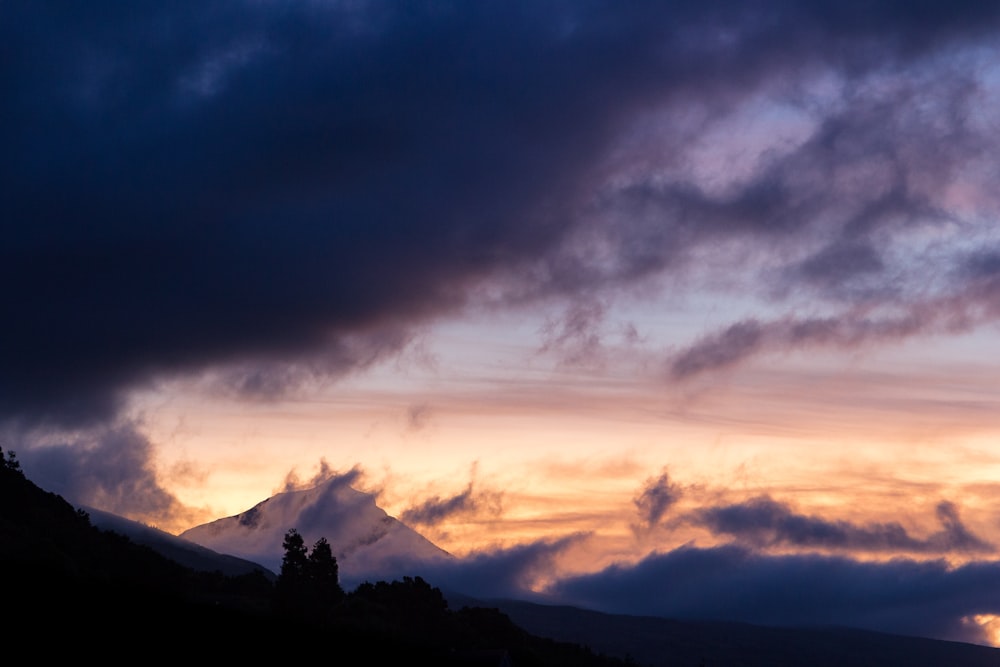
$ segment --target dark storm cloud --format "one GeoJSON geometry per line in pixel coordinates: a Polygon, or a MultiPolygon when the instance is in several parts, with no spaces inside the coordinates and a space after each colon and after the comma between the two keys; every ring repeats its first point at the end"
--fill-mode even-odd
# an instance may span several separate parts
{"type": "MultiPolygon", "coordinates": [[[[462,304],[468,288],[483,280],[507,281],[509,299],[575,292],[637,280],[676,263],[693,246],[733,234],[784,240],[828,219],[848,245],[935,208],[934,198],[971,145],[988,154],[964,119],[970,96],[952,70],[895,93],[863,85],[866,75],[915,62],[934,72],[941,57],[968,40],[990,39],[999,10],[993,3],[799,2],[751,3],[227,3],[104,3],[82,7],[9,1],[0,8],[0,145],[5,146],[0,164],[0,279],[6,287],[0,300],[0,413],[30,422],[46,417],[68,425],[109,417],[122,407],[126,391],[154,378],[224,366],[236,391],[267,397],[302,379],[277,372],[275,364],[298,361],[331,376],[398,349],[407,329],[462,304]],[[829,70],[848,81],[843,108],[820,112],[819,130],[798,151],[768,166],[737,191],[720,196],[684,179],[657,182],[643,175],[624,188],[605,188],[602,162],[637,113],[698,108],[714,119],[780,80],[795,82],[829,70]],[[892,178],[881,185],[852,179],[849,168],[883,159],[892,178]],[[345,338],[375,340],[356,357],[338,352],[345,338]],[[845,210],[839,202],[858,188],[863,196],[845,210]],[[925,89],[947,93],[932,105],[925,89]]],[[[836,255],[820,256],[802,267],[815,281],[837,274],[836,255]]],[[[843,267],[845,271],[878,273],[870,261],[843,267]]],[[[694,138],[674,137],[681,154],[694,138]]]]}
{"type": "Polygon", "coordinates": [[[969,616],[1000,613],[1000,562],[979,562],[952,568],[942,561],[918,561],[899,559],[887,562],[861,562],[845,558],[811,555],[769,556],[736,545],[711,548],[683,547],[667,553],[653,554],[633,565],[614,565],[600,572],[564,579],[553,586],[550,592],[565,602],[608,612],[685,618],[718,619],[778,625],[841,625],[919,636],[981,642],[987,639],[969,616]]]}
{"type": "Polygon", "coordinates": [[[913,537],[899,522],[858,524],[797,513],[786,505],[763,495],[738,504],[705,508],[693,512],[688,518],[694,522],[707,528],[714,534],[730,536],[755,547],[791,547],[865,552],[879,552],[925,554],[970,554],[995,552],[995,547],[972,534],[960,520],[956,506],[947,500],[937,504],[936,513],[942,529],[924,538],[913,537]]]}
{"type": "Polygon", "coordinates": [[[223,367],[214,372],[211,379],[212,389],[218,393],[247,400],[267,401],[307,391],[330,378],[367,369],[388,354],[401,352],[410,342],[411,336],[399,327],[366,332],[362,335],[345,334],[325,345],[321,353],[292,363],[287,359],[266,358],[262,356],[252,360],[223,367]]]}
{"type": "MultiPolygon", "coordinates": [[[[920,224],[943,223],[954,215],[942,200],[948,187],[959,178],[970,160],[982,158],[993,139],[975,120],[980,90],[959,65],[940,65],[931,90],[920,77],[907,72],[878,72],[870,83],[855,89],[851,82],[831,100],[813,102],[830,105],[830,109],[813,110],[808,102],[788,103],[812,124],[807,136],[790,147],[770,146],[756,148],[760,156],[746,175],[723,187],[681,172],[671,179],[656,171],[638,174],[620,189],[604,194],[606,204],[617,216],[621,236],[613,236],[622,274],[680,263],[692,247],[738,239],[745,247],[754,244],[773,262],[789,261],[785,280],[808,279],[819,294],[832,297],[843,291],[842,281],[848,278],[878,278],[883,267],[872,244],[890,245],[902,239],[909,228],[920,224]],[[818,244],[811,257],[798,259],[799,254],[818,244]]],[[[716,171],[726,174],[725,164],[716,171]]]]}
{"type": "Polygon", "coordinates": [[[55,493],[78,505],[94,507],[148,523],[168,521],[187,511],[176,497],[161,486],[153,462],[154,447],[133,422],[124,422],[78,434],[70,438],[47,442],[20,440],[24,445],[16,450],[27,477],[46,490],[55,493]]]}

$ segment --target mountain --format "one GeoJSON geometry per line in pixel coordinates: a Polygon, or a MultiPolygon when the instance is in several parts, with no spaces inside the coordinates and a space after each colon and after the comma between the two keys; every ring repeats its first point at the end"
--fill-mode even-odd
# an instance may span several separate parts
{"type": "Polygon", "coordinates": [[[239,514],[194,527],[181,533],[179,537],[212,550],[261,564],[276,573],[280,571],[284,536],[291,529],[296,529],[310,547],[321,537],[328,539],[339,565],[341,579],[348,588],[367,580],[392,579],[412,574],[415,567],[424,562],[437,562],[454,557],[376,506],[374,496],[352,488],[341,480],[333,479],[310,489],[280,493],[239,514]]]}
{"type": "MultiPolygon", "coordinates": [[[[649,667],[716,665],[724,667],[756,667],[869,665],[881,667],[992,667],[1000,664],[1000,649],[968,644],[839,628],[778,628],[739,623],[678,620],[601,613],[572,607],[537,604],[518,600],[480,600],[450,592],[445,596],[451,609],[493,609],[530,634],[571,645],[588,647],[594,653],[649,667]]],[[[307,544],[324,535],[333,546],[348,590],[359,580],[398,579],[413,573],[408,568],[426,559],[451,558],[446,553],[378,508],[373,497],[353,489],[339,480],[312,489],[279,494],[238,515],[200,526],[180,534],[183,538],[278,569],[283,552],[280,545],[287,530],[294,527],[306,538],[307,544]]]]}
{"type": "Polygon", "coordinates": [[[731,667],[776,667],[780,666],[839,667],[995,667],[1000,665],[1000,649],[977,645],[843,628],[796,628],[760,626],[746,623],[679,620],[602,613],[573,607],[541,605],[517,600],[462,600],[449,595],[449,604],[465,604],[495,608],[528,632],[563,642],[584,644],[597,653],[627,659],[633,664],[657,667],[712,665],[731,667]]]}
{"type": "Polygon", "coordinates": [[[196,571],[207,572],[220,572],[227,576],[237,576],[245,574],[260,573],[266,578],[273,581],[276,577],[273,571],[257,563],[227,554],[223,554],[166,532],[126,518],[90,507],[83,506],[79,508],[86,512],[94,526],[102,530],[109,531],[125,536],[135,543],[146,546],[177,563],[196,571]]]}
{"type": "MultiPolygon", "coordinates": [[[[280,586],[255,572],[235,577],[188,568],[116,531],[98,528],[84,511],[26,479],[14,459],[4,457],[0,449],[0,598],[3,602],[1,659],[13,665],[32,655],[56,662],[156,660],[169,663],[195,660],[256,663],[263,661],[344,662],[348,664],[431,664],[440,667],[508,664],[520,667],[626,667],[623,661],[596,655],[579,646],[530,635],[494,609],[450,610],[440,592],[419,578],[404,577],[402,581],[369,583],[336,598],[280,597],[294,606],[274,605],[280,586]]],[[[102,515],[100,521],[130,532],[137,524],[102,515]]]]}

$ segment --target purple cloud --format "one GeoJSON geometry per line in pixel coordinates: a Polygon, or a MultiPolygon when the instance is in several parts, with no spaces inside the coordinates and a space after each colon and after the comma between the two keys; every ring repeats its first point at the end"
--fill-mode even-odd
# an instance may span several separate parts
{"type": "Polygon", "coordinates": [[[668,474],[665,472],[658,477],[647,479],[639,494],[632,500],[638,513],[640,522],[636,529],[643,530],[648,530],[658,525],[663,517],[682,495],[681,489],[675,484],[671,482],[668,474]]]}
{"type": "Polygon", "coordinates": [[[447,497],[433,496],[403,511],[399,518],[405,523],[413,525],[435,526],[455,516],[472,515],[483,513],[496,517],[501,511],[501,494],[494,492],[474,489],[471,481],[462,492],[447,497]]]}
{"type": "Polygon", "coordinates": [[[124,422],[113,425],[80,432],[72,436],[51,440],[23,434],[18,437],[17,454],[27,477],[46,490],[59,495],[74,504],[100,509],[149,523],[168,522],[190,511],[179,500],[162,486],[154,465],[154,447],[134,422],[124,422]]]}
{"type": "Polygon", "coordinates": [[[737,504],[703,508],[693,512],[688,516],[689,520],[708,529],[714,534],[730,536],[746,544],[760,548],[785,546],[859,552],[879,552],[921,554],[980,554],[996,552],[995,547],[970,532],[960,520],[956,505],[944,500],[936,507],[936,514],[942,529],[922,539],[913,536],[898,522],[858,524],[796,513],[786,504],[778,502],[764,495],[737,504]]]}
{"type": "MultiPolygon", "coordinates": [[[[118,416],[129,391],[159,378],[213,371],[238,394],[268,399],[304,382],[335,377],[402,349],[414,328],[462,307],[487,282],[503,305],[556,296],[586,298],[684,267],[706,252],[746,243],[744,258],[767,255],[775,274],[746,276],[753,289],[770,293],[791,289],[795,275],[824,300],[876,293],[912,228],[962,219],[946,194],[976,160],[986,174],[996,170],[995,133],[978,110],[993,107],[967,59],[995,43],[999,11],[991,4],[838,3],[773,1],[755,4],[478,2],[428,6],[213,4],[210,9],[169,5],[53,12],[28,2],[0,8],[3,98],[0,278],[9,287],[0,301],[0,413],[5,420],[78,426],[118,416]],[[679,168],[731,114],[763,98],[808,118],[806,135],[792,147],[767,147],[746,174],[722,189],[679,168]],[[631,137],[649,117],[659,118],[656,149],[631,137]],[[833,82],[827,94],[809,87],[817,80],[833,82]]],[[[757,347],[737,328],[726,348],[704,349],[677,367],[684,372],[737,361],[757,347]]],[[[991,184],[979,184],[989,212],[991,184]]]]}
{"type": "Polygon", "coordinates": [[[549,591],[565,603],[608,612],[674,618],[732,620],[767,625],[819,626],[842,625],[895,633],[983,643],[986,639],[980,627],[967,621],[976,614],[1000,614],[1000,563],[994,561],[973,563],[953,568],[943,561],[921,561],[898,559],[886,562],[860,562],[849,558],[812,555],[765,555],[743,547],[727,546],[706,549],[687,546],[665,553],[653,553],[634,565],[614,565],[596,573],[563,579],[549,591]]]}

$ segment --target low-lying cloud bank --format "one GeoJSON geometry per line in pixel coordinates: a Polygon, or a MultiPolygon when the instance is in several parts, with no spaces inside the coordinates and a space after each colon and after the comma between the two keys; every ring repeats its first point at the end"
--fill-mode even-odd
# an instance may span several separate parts
{"type": "Polygon", "coordinates": [[[865,562],[842,557],[809,554],[769,555],[742,546],[729,545],[709,548],[684,547],[665,553],[653,553],[634,565],[614,565],[599,572],[559,580],[549,591],[564,602],[609,612],[695,619],[723,619],[761,624],[847,626],[912,635],[986,643],[983,629],[971,620],[975,615],[1000,614],[1000,561],[977,562],[952,568],[944,560],[926,561],[899,559],[883,562],[865,562]]]}
{"type": "Polygon", "coordinates": [[[713,534],[728,536],[747,544],[760,547],[791,547],[862,552],[931,554],[991,553],[996,550],[994,546],[973,534],[960,520],[958,509],[954,503],[942,500],[936,507],[936,516],[941,525],[941,529],[923,538],[913,536],[898,522],[872,522],[861,525],[842,520],[834,520],[795,512],[787,504],[776,501],[766,496],[759,496],[740,503],[702,508],[692,512],[685,519],[710,530],[713,534]]]}
{"type": "Polygon", "coordinates": [[[813,554],[771,555],[737,545],[702,548],[688,545],[665,553],[652,553],[637,563],[612,565],[598,572],[559,578],[538,591],[528,587],[542,575],[551,576],[551,568],[561,552],[572,545],[575,539],[538,543],[476,556],[427,569],[422,575],[436,586],[480,598],[525,598],[543,603],[574,605],[609,613],[658,616],[679,619],[712,619],[787,626],[844,626],[894,633],[987,644],[991,641],[975,616],[1000,614],[1000,561],[977,562],[951,568],[944,560],[922,561],[907,559],[867,562],[845,557],[813,554]]]}

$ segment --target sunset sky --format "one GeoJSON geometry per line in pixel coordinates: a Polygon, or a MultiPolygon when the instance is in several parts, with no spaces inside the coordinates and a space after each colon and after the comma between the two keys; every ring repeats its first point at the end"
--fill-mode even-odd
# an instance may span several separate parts
{"type": "Polygon", "coordinates": [[[389,512],[483,573],[517,560],[520,585],[607,610],[787,622],[833,622],[1000,644],[1000,3],[930,1],[576,2],[263,1],[242,3],[0,3],[0,295],[0,441],[43,489],[174,532],[245,510],[277,492],[342,475],[389,512]],[[798,603],[772,594],[780,584],[796,589],[798,603]]]}

